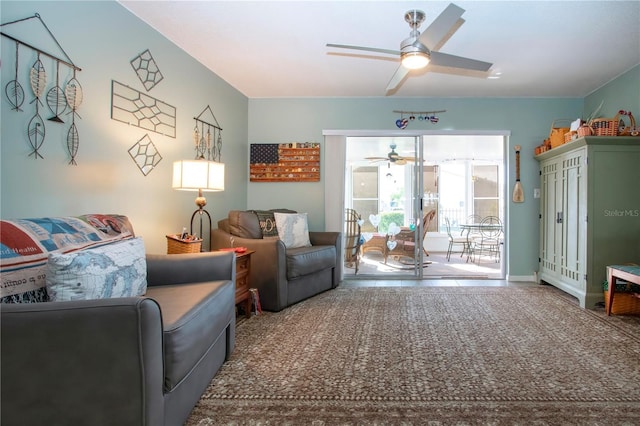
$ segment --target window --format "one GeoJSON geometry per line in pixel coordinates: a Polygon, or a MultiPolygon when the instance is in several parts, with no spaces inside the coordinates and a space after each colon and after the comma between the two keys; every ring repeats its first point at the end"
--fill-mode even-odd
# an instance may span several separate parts
{"type": "Polygon", "coordinates": [[[483,217],[490,216],[500,216],[499,204],[498,165],[472,165],[473,187],[473,214],[483,217]]]}

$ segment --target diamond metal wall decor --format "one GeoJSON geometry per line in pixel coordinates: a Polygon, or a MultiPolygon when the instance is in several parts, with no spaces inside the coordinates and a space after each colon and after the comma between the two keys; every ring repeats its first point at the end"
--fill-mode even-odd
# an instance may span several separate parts
{"type": "Polygon", "coordinates": [[[151,90],[156,85],[164,78],[158,67],[149,50],[147,49],[131,61],[132,66],[147,91],[151,90]]]}
{"type": "Polygon", "coordinates": [[[143,138],[138,141],[128,150],[129,154],[140,170],[146,177],[162,159],[162,157],[148,135],[147,133],[143,138]]]}

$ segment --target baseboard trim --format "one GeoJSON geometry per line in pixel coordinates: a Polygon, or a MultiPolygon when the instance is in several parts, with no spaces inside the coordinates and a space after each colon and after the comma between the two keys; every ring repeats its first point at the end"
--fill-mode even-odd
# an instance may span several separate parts
{"type": "Polygon", "coordinates": [[[507,275],[507,278],[506,276],[507,281],[520,282],[537,282],[537,279],[535,274],[533,275],[522,275],[518,276],[514,275],[507,275]]]}

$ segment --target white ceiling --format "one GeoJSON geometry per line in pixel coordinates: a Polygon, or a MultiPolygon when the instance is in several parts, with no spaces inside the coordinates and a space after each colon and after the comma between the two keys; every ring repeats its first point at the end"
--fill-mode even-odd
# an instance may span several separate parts
{"type": "MultiPolygon", "coordinates": [[[[118,0],[127,8],[249,98],[310,97],[370,97],[385,96],[385,89],[399,63],[396,58],[385,55],[325,47],[327,42],[399,50],[399,43],[409,36],[410,29],[403,14],[410,9],[422,9],[426,14],[423,31],[450,2],[436,1],[161,1],[118,0]]],[[[466,22],[439,51],[494,63],[491,76],[501,73],[498,79],[476,78],[414,70],[392,97],[583,97],[640,63],[640,1],[454,1],[463,9],[466,22]]]]}

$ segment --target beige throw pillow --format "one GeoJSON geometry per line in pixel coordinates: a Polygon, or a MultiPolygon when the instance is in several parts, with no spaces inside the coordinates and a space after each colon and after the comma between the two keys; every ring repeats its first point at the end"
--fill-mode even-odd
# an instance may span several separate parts
{"type": "Polygon", "coordinates": [[[308,228],[307,213],[288,214],[275,212],[274,215],[279,238],[285,245],[285,247],[290,248],[307,247],[311,246],[308,228]]]}

